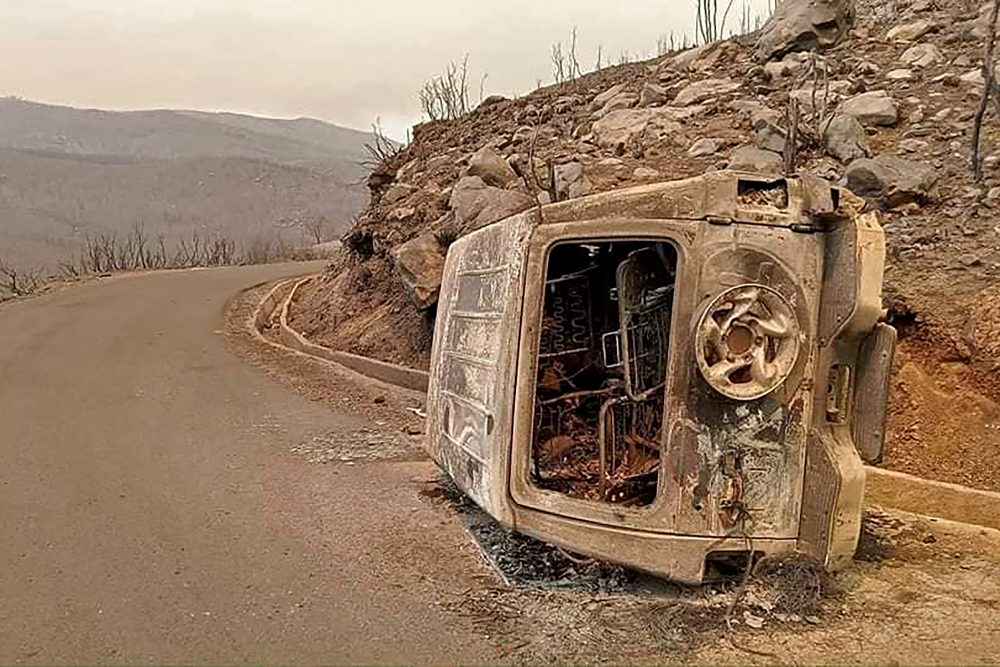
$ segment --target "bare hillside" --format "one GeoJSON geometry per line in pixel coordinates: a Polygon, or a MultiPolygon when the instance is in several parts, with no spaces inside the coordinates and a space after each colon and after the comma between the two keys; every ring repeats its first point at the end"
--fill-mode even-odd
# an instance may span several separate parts
{"type": "Polygon", "coordinates": [[[886,464],[900,470],[996,490],[1000,447],[1000,366],[994,341],[1000,335],[996,286],[1000,280],[1000,124],[991,112],[983,133],[985,179],[976,184],[969,159],[975,111],[983,92],[983,55],[989,6],[981,2],[826,0],[785,4],[805,10],[771,21],[760,34],[596,72],[513,100],[492,99],[457,120],[423,124],[415,129],[413,143],[370,179],[371,201],[345,238],[345,254],[302,293],[293,319],[303,333],[331,347],[424,368],[428,364],[440,267],[451,240],[532,206],[650,182],[683,178],[725,168],[776,175],[785,174],[784,153],[794,140],[795,169],[844,185],[882,211],[889,250],[885,303],[901,334],[886,464]]]}
{"type": "Polygon", "coordinates": [[[45,105],[9,98],[0,100],[0,256],[20,266],[56,265],[78,251],[85,233],[123,232],[140,223],[152,238],[162,234],[169,243],[189,234],[223,235],[243,243],[280,236],[287,243],[301,244],[306,238],[303,228],[310,220],[324,219],[328,239],[337,236],[363,203],[361,159],[371,135],[310,119],[278,120],[239,115],[181,111],[110,112],[45,105]]]}

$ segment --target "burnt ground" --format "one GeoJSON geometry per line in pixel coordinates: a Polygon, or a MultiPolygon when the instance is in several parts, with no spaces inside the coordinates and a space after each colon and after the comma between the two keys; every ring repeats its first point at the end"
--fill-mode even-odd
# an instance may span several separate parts
{"type": "MultiPolygon", "coordinates": [[[[848,569],[829,578],[799,563],[780,563],[758,570],[744,587],[740,577],[701,587],[680,586],[612,565],[591,561],[527,538],[507,533],[460,495],[415,448],[405,455],[421,468],[404,490],[418,505],[430,509],[439,520],[413,527],[401,516],[401,527],[379,547],[399,558],[401,569],[418,571],[434,586],[436,603],[460,624],[469,626],[490,644],[492,658],[520,663],[559,662],[703,662],[744,664],[750,662],[829,662],[990,663],[1000,660],[997,621],[1000,604],[1000,532],[869,508],[856,560],[848,569]],[[437,531],[438,546],[416,553],[406,546],[408,530],[428,530],[437,531]]],[[[419,427],[412,397],[333,375],[328,365],[255,342],[240,326],[257,294],[249,293],[234,302],[227,331],[230,348],[285,385],[319,403],[376,421],[390,440],[419,427]]],[[[344,467],[378,474],[377,464],[347,463],[333,457],[312,463],[335,486],[344,467]]]]}

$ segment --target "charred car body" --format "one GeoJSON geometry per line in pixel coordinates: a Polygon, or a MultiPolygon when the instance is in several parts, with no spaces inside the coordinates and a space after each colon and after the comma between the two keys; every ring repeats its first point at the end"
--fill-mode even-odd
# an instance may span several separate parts
{"type": "Polygon", "coordinates": [[[864,484],[863,460],[880,456],[895,331],[880,322],[885,242],[876,214],[860,214],[859,199],[816,179],[768,179],[722,171],[693,179],[607,193],[538,208],[470,233],[450,247],[440,296],[428,404],[428,445],[436,461],[468,496],[505,526],[575,551],[696,584],[729,564],[764,555],[806,553],[833,570],[850,560],[858,540],[864,484]]]}

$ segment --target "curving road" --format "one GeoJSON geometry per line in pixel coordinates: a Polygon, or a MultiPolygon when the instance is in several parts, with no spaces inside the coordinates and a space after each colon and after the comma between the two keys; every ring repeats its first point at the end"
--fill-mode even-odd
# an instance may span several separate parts
{"type": "Polygon", "coordinates": [[[419,497],[418,488],[432,473],[428,463],[384,462],[353,466],[314,465],[289,450],[313,435],[365,427],[364,422],[299,397],[226,350],[221,334],[224,304],[233,294],[254,283],[318,269],[307,264],[151,274],[118,278],[0,307],[0,663],[133,663],[482,661],[492,655],[485,639],[442,610],[445,600],[463,590],[462,572],[476,569],[456,522],[419,497]]]}

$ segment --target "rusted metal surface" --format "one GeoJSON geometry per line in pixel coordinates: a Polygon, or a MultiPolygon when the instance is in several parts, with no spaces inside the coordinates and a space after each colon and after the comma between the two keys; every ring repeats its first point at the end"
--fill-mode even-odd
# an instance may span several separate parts
{"type": "Polygon", "coordinates": [[[852,195],[815,179],[769,179],[724,172],[693,179],[602,194],[547,206],[486,228],[454,244],[448,257],[437,326],[429,403],[429,445],[436,459],[466,493],[505,525],[571,549],[689,582],[702,581],[708,554],[751,551],[758,554],[804,552],[835,568],[849,558],[856,540],[865,476],[853,437],[863,437],[866,450],[877,447],[885,397],[868,388],[879,378],[870,356],[859,358],[862,342],[878,322],[885,241],[876,217],[857,215],[852,195]],[[873,398],[860,412],[854,399],[859,388],[873,398]]]}

